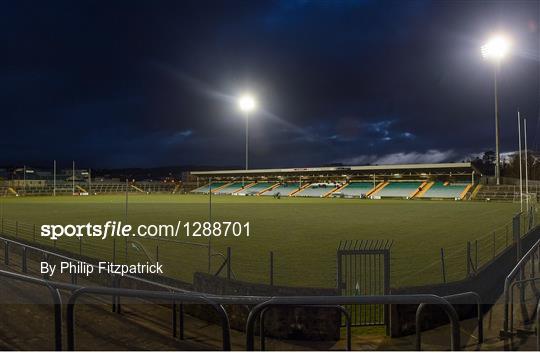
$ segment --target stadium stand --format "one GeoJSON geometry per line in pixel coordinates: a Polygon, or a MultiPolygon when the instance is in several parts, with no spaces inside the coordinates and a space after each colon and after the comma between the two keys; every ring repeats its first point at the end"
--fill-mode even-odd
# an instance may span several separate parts
{"type": "MultiPolygon", "coordinates": [[[[94,194],[102,194],[125,193],[127,188],[128,192],[133,193],[172,193],[178,184],[170,183],[153,183],[129,184],[129,186],[124,183],[118,183],[114,184],[110,183],[96,183],[91,185],[86,184],[80,185],[75,183],[75,193],[79,194],[83,193],[94,194]]],[[[47,185],[43,186],[36,186],[20,187],[16,190],[16,194],[30,196],[49,196],[54,194],[55,190],[53,185],[47,185]]],[[[73,185],[70,183],[59,183],[56,187],[56,195],[72,195],[73,191],[73,185]]],[[[0,190],[3,196],[6,192],[9,194],[9,187],[4,186],[0,190]]]]}
{"type": "Polygon", "coordinates": [[[235,193],[237,195],[249,196],[250,195],[256,195],[263,191],[267,190],[268,189],[277,184],[276,182],[258,182],[260,183],[253,184],[235,193]]]}
{"type": "Polygon", "coordinates": [[[411,197],[411,195],[415,193],[421,185],[421,182],[391,182],[371,195],[375,198],[384,197],[407,198],[411,197]]]}
{"type": "Polygon", "coordinates": [[[241,189],[246,186],[252,184],[251,180],[248,182],[234,182],[224,187],[217,190],[216,190],[215,194],[219,194],[223,195],[230,194],[241,189]]]}
{"type": "Polygon", "coordinates": [[[462,194],[465,190],[469,184],[463,183],[447,183],[438,181],[433,183],[426,192],[418,196],[420,198],[441,198],[460,199],[462,194]]]}
{"type": "Polygon", "coordinates": [[[352,181],[346,186],[342,189],[333,193],[332,196],[335,197],[341,196],[346,197],[361,197],[367,195],[374,187],[373,182],[356,182],[352,181]]]}
{"type": "MultiPolygon", "coordinates": [[[[8,195],[13,194],[13,189],[5,185],[1,185],[0,188],[0,196],[6,196],[8,195]]],[[[15,193],[16,195],[16,192],[15,193]]]]}
{"type": "Polygon", "coordinates": [[[314,183],[294,194],[294,196],[305,197],[322,197],[337,187],[337,184],[331,183],[314,183]]]}
{"type": "Polygon", "coordinates": [[[222,187],[230,182],[217,181],[219,182],[213,182],[210,184],[205,184],[207,185],[202,186],[191,191],[191,193],[209,193],[210,187],[211,184],[211,186],[212,189],[216,189],[222,187]]]}
{"type": "Polygon", "coordinates": [[[276,187],[261,194],[262,195],[268,196],[272,196],[278,194],[278,193],[282,196],[287,196],[292,193],[296,191],[300,188],[300,183],[292,183],[288,182],[290,183],[283,183],[276,187]]]}
{"type": "MultiPolygon", "coordinates": [[[[519,202],[519,198],[520,192],[519,185],[479,185],[477,190],[472,193],[471,198],[475,200],[494,201],[500,201],[519,202]]],[[[536,196],[537,201],[540,201],[540,185],[531,184],[529,187],[529,194],[536,196]]],[[[524,194],[525,192],[525,185],[524,187],[524,194]]]]}
{"type": "Polygon", "coordinates": [[[515,200],[517,194],[519,194],[519,186],[513,185],[482,185],[474,197],[475,200],[482,200],[505,201],[509,201],[511,202],[515,200]]]}
{"type": "MultiPolygon", "coordinates": [[[[470,162],[458,163],[408,164],[349,166],[342,165],[332,166],[288,168],[244,170],[246,169],[195,171],[190,172],[186,182],[198,183],[202,181],[219,180],[227,180],[232,183],[242,179],[257,182],[244,189],[231,191],[227,188],[227,193],[232,193],[238,195],[266,195],[328,197],[360,197],[364,195],[368,198],[393,197],[398,198],[453,198],[458,192],[458,187],[445,189],[439,189],[439,185],[435,185],[435,189],[429,193],[426,192],[436,183],[432,180],[452,180],[456,184],[477,184],[482,173],[470,162]],[[318,184],[332,184],[336,187],[320,188],[318,184]],[[279,181],[279,185],[274,185],[269,180],[279,181]]],[[[475,188],[468,188],[462,192],[469,198],[475,188]]],[[[192,192],[208,192],[208,187],[202,187],[192,192]]]]}
{"type": "MultiPolygon", "coordinates": [[[[118,193],[122,192],[125,193],[126,191],[126,187],[127,187],[125,183],[121,183],[123,184],[96,184],[92,186],[92,192],[95,193],[99,194],[106,193],[118,193]]],[[[132,189],[128,191],[131,192],[137,192],[137,190],[133,189],[132,189]]]]}
{"type": "Polygon", "coordinates": [[[148,193],[173,193],[179,184],[169,183],[146,183],[142,184],[137,184],[137,186],[143,190],[148,193]]]}

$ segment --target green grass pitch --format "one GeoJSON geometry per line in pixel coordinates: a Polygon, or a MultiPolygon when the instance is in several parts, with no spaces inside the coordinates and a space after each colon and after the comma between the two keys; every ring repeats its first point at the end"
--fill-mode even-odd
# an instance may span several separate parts
{"type": "MultiPolygon", "coordinates": [[[[232,269],[239,280],[269,283],[269,251],[275,251],[275,285],[335,287],[336,250],[340,240],[363,239],[393,239],[391,267],[391,286],[401,286],[441,282],[440,247],[446,248],[448,281],[460,279],[465,275],[465,252],[467,240],[482,239],[480,257],[491,257],[491,233],[497,228],[496,251],[504,247],[505,237],[504,230],[518,206],[510,203],[435,201],[379,200],[295,198],[212,196],[212,220],[251,222],[251,234],[249,238],[242,237],[212,238],[213,251],[225,254],[227,245],[232,247],[232,269]]],[[[69,224],[104,223],[108,220],[125,220],[125,194],[107,196],[2,198],[1,213],[5,219],[38,224],[69,224]]],[[[128,221],[132,224],[174,224],[178,221],[207,221],[209,212],[209,195],[137,195],[129,194],[128,221]]],[[[136,239],[152,257],[159,251],[159,261],[163,263],[166,275],[190,282],[194,271],[208,271],[207,248],[177,242],[184,241],[207,244],[208,238],[189,238],[181,237],[175,240],[136,239]]],[[[106,260],[112,259],[112,240],[86,239],[81,244],[83,254],[106,260]]],[[[57,242],[56,246],[79,253],[79,242],[75,239],[65,238],[57,242]]],[[[147,260],[142,252],[128,246],[128,262],[147,260]]],[[[125,242],[121,238],[117,243],[117,262],[125,262],[125,242]]],[[[216,271],[222,260],[214,255],[211,270],[216,271]]],[[[52,240],[38,237],[38,242],[52,244],[52,240]]]]}

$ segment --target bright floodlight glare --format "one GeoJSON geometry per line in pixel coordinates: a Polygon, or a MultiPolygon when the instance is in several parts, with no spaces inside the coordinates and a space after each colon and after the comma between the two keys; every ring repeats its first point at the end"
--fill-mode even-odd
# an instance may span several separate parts
{"type": "Polygon", "coordinates": [[[510,43],[505,37],[501,36],[497,36],[490,39],[486,44],[481,47],[482,56],[486,59],[495,59],[499,60],[503,58],[508,52],[510,47],[510,43]]]}
{"type": "Polygon", "coordinates": [[[256,103],[253,97],[249,95],[244,95],[246,96],[242,96],[239,100],[239,106],[242,111],[251,111],[255,109],[256,103]]]}

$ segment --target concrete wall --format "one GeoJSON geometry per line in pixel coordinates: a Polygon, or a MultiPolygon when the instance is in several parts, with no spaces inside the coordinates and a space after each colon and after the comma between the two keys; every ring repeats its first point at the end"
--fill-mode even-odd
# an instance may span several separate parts
{"type": "MultiPolygon", "coordinates": [[[[280,338],[295,339],[324,340],[338,340],[340,336],[341,315],[336,309],[316,308],[304,308],[280,307],[269,310],[266,315],[265,328],[268,336],[280,338]]],[[[338,295],[337,289],[331,288],[313,288],[273,286],[226,279],[203,273],[195,273],[192,287],[196,291],[214,294],[227,295],[281,296],[338,295]]],[[[238,330],[245,330],[247,316],[250,308],[238,305],[227,305],[226,309],[229,315],[231,327],[238,330]]],[[[191,305],[185,309],[192,314],[210,321],[217,321],[215,315],[208,306],[199,306],[191,305]]]]}
{"type": "MultiPolygon", "coordinates": [[[[504,280],[517,262],[517,254],[516,243],[496,257],[493,261],[485,265],[474,275],[464,280],[443,284],[392,289],[390,294],[434,294],[442,296],[471,291],[476,292],[482,299],[483,307],[485,311],[498,300],[504,289],[504,280]]],[[[394,305],[391,309],[391,336],[396,337],[414,333],[415,329],[415,321],[416,305],[394,305]]],[[[423,318],[424,328],[432,328],[447,323],[446,315],[440,310],[436,308],[431,308],[426,310],[423,318]]],[[[540,237],[540,228],[538,227],[529,232],[521,241],[522,254],[528,250],[540,237]]],[[[476,313],[474,303],[455,305],[461,319],[473,317],[476,313]]]]}

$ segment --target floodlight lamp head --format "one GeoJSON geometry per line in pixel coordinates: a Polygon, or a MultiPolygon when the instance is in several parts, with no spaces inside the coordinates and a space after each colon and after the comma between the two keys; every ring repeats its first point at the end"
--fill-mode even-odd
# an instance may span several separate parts
{"type": "Polygon", "coordinates": [[[256,102],[254,98],[250,95],[245,95],[239,98],[238,104],[241,111],[248,112],[253,111],[256,107],[256,102]]]}
{"type": "Polygon", "coordinates": [[[481,47],[481,52],[484,59],[489,59],[500,60],[504,58],[508,54],[510,47],[510,43],[508,39],[503,36],[499,35],[491,38],[486,44],[481,47]]]}

